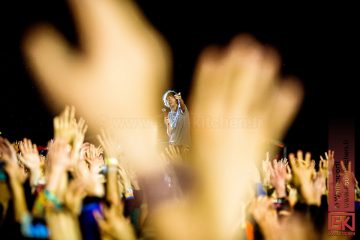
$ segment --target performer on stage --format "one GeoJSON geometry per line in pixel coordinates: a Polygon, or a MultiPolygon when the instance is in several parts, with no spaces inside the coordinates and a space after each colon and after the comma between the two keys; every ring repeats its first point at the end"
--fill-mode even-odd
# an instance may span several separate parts
{"type": "Polygon", "coordinates": [[[165,124],[167,128],[167,132],[169,139],[169,144],[175,145],[181,147],[182,149],[186,149],[190,148],[190,141],[191,143],[190,134],[190,124],[189,113],[187,108],[182,98],[180,93],[176,93],[176,92],[172,90],[168,90],[163,96],[163,101],[165,106],[171,110],[165,114],[164,119],[165,124]]]}

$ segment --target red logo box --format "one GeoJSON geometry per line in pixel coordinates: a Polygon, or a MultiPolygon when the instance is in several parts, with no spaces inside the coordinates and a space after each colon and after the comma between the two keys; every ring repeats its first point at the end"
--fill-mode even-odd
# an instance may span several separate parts
{"type": "Polygon", "coordinates": [[[349,230],[353,232],[355,231],[355,213],[339,212],[329,212],[328,215],[328,230],[337,231],[347,231],[349,230]]]}

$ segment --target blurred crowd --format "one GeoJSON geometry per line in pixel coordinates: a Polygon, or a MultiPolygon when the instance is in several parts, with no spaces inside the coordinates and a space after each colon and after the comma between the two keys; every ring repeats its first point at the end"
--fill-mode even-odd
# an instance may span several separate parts
{"type": "MultiPolygon", "coordinates": [[[[80,48],[72,47],[53,27],[44,24],[30,30],[24,40],[23,49],[30,69],[37,84],[55,111],[60,112],[53,120],[54,134],[46,147],[38,147],[28,138],[12,142],[0,136],[0,239],[234,239],[329,239],[327,226],[328,196],[336,154],[330,150],[318,159],[300,151],[278,159],[267,152],[272,150],[268,139],[281,139],[295,117],[303,98],[303,90],[298,80],[292,77],[282,76],[280,72],[281,60],[275,50],[256,41],[252,36],[244,35],[237,36],[226,46],[212,46],[204,49],[197,62],[188,106],[198,125],[191,127],[191,149],[172,144],[165,147],[158,145],[159,125],[156,118],[160,106],[158,99],[168,86],[171,64],[169,49],[163,38],[148,22],[134,3],[127,0],[71,0],[69,3],[77,26],[80,48]],[[129,119],[143,123],[125,127],[114,127],[113,119],[129,119]],[[85,142],[87,132],[97,135],[97,141],[85,142]],[[258,123],[254,125],[238,124],[240,119],[258,123]],[[221,119],[233,119],[232,124],[222,124],[221,119]],[[215,125],[200,119],[211,119],[215,125]]],[[[360,191],[350,163],[341,162],[341,177],[354,183],[355,202],[359,201],[360,191]]],[[[336,236],[331,239],[347,239],[347,236],[336,236]]]]}

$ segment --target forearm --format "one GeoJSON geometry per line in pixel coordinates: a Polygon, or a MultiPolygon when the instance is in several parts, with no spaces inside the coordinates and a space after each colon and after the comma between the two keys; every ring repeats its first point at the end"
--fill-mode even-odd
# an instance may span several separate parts
{"type": "Polygon", "coordinates": [[[180,100],[180,106],[182,111],[185,112],[186,106],[182,98],[180,100]]]}
{"type": "Polygon", "coordinates": [[[50,173],[48,181],[46,187],[47,190],[52,193],[57,195],[58,198],[60,198],[59,193],[60,193],[59,190],[61,183],[62,180],[63,182],[65,177],[66,179],[65,171],[61,169],[53,169],[50,173]]]}
{"type": "Polygon", "coordinates": [[[124,187],[124,192],[123,190],[126,199],[132,199],[134,198],[134,194],[133,189],[131,183],[131,181],[127,173],[125,172],[122,177],[122,183],[124,187]]]}
{"type": "Polygon", "coordinates": [[[14,209],[16,220],[16,221],[20,222],[22,219],[22,217],[29,213],[28,212],[28,211],[26,203],[24,191],[21,183],[17,178],[16,176],[11,176],[10,179],[10,185],[13,193],[14,203],[14,209]]]}
{"type": "Polygon", "coordinates": [[[317,193],[315,190],[305,186],[301,186],[300,189],[301,189],[301,193],[306,203],[306,204],[311,205],[315,205],[319,206],[321,202],[321,198],[322,194],[317,193]]]}
{"type": "Polygon", "coordinates": [[[64,202],[65,196],[66,190],[67,192],[68,182],[68,175],[66,171],[61,175],[60,180],[57,187],[55,192],[54,193],[60,202],[64,202]]]}
{"type": "Polygon", "coordinates": [[[33,189],[35,189],[38,184],[40,179],[41,179],[42,175],[40,167],[39,169],[35,168],[36,169],[31,169],[30,172],[31,173],[30,178],[30,184],[33,189]]]}
{"type": "Polygon", "coordinates": [[[279,184],[276,186],[275,187],[276,193],[278,198],[282,198],[287,196],[286,191],[286,187],[284,182],[283,184],[279,184]]]}
{"type": "Polygon", "coordinates": [[[118,161],[114,158],[109,158],[114,160],[112,161],[115,161],[110,163],[107,159],[108,162],[107,165],[108,172],[107,170],[107,175],[106,194],[106,198],[109,202],[113,204],[117,204],[120,202],[120,198],[117,186],[117,165],[114,163],[118,161]]]}
{"type": "Polygon", "coordinates": [[[61,171],[51,171],[49,175],[48,180],[46,187],[47,190],[52,191],[52,192],[56,190],[61,177],[62,173],[61,171]]]}

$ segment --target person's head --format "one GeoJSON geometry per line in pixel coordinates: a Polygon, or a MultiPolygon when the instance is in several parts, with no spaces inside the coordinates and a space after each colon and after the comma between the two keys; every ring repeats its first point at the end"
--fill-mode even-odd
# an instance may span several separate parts
{"type": "Polygon", "coordinates": [[[175,99],[176,92],[172,90],[168,90],[163,96],[163,101],[165,106],[173,110],[177,108],[177,104],[178,104],[176,97],[175,99]]]}

